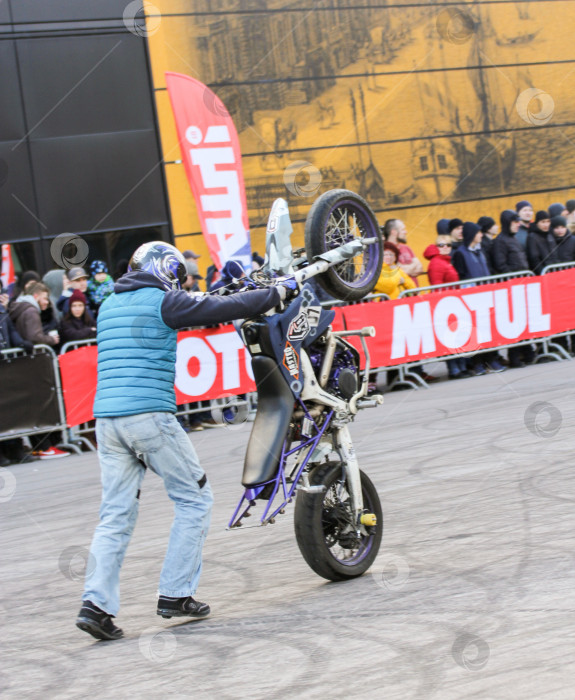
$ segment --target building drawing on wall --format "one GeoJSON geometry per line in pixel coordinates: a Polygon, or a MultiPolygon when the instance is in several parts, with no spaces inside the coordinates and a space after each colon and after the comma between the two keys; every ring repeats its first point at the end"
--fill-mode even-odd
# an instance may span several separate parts
{"type": "MultiPolygon", "coordinates": [[[[447,4],[415,0],[367,0],[358,7],[346,0],[324,0],[312,9],[304,9],[301,0],[251,0],[248,7],[237,0],[195,0],[193,16],[186,17],[186,57],[190,65],[198,67],[198,77],[221,98],[235,121],[240,138],[250,220],[253,226],[261,226],[275,197],[286,197],[296,220],[302,221],[313,199],[287,189],[282,176],[289,165],[301,161],[317,169],[322,177],[315,195],[332,188],[345,187],[361,193],[377,211],[433,206],[445,202],[499,197],[507,192],[527,191],[535,185],[533,164],[538,143],[554,144],[552,130],[529,125],[517,115],[516,103],[519,93],[560,73],[552,60],[530,71],[533,53],[553,51],[554,61],[572,56],[556,45],[544,22],[547,2],[496,2],[464,1],[456,7],[466,15],[473,30],[458,43],[438,30],[437,21],[447,4]]],[[[550,160],[535,168],[539,188],[551,187],[546,180],[553,167],[550,160]]],[[[568,3],[557,0],[553,8],[561,7],[562,17],[568,16],[568,3]]],[[[302,168],[300,187],[293,190],[305,191],[306,168],[302,168]]],[[[561,117],[570,117],[568,105],[561,117]]]]}

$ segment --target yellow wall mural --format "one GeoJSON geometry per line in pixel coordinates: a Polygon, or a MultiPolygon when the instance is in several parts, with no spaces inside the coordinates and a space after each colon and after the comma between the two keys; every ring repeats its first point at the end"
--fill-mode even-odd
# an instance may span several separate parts
{"type": "Polygon", "coordinates": [[[570,0],[464,2],[451,6],[419,0],[366,2],[354,9],[348,0],[154,0],[155,5],[146,4],[148,38],[170,203],[177,245],[202,252],[202,270],[209,262],[193,201],[182,164],[170,162],[181,159],[165,82],[164,71],[182,72],[203,81],[220,97],[232,115],[240,137],[253,248],[263,253],[266,218],[274,198],[287,198],[294,226],[294,245],[303,245],[303,222],[314,197],[327,189],[346,187],[367,198],[382,225],[388,217],[404,219],[417,255],[435,238],[435,224],[441,217],[474,220],[485,214],[498,220],[500,212],[527,197],[536,210],[575,196],[573,169],[575,162],[575,104],[570,96],[575,75],[575,51],[572,38],[573,4],[570,0]]]}

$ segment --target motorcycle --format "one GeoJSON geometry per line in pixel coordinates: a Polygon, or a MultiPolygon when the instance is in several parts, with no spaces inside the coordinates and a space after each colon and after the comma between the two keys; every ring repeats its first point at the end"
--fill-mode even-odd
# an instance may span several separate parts
{"type": "Polygon", "coordinates": [[[239,331],[250,355],[258,395],[257,410],[245,457],[242,480],[244,491],[227,528],[240,528],[258,504],[264,504],[258,525],[271,525],[295,498],[294,524],[297,543],[306,562],[320,576],[335,581],[361,576],[374,561],[381,543],[383,524],[381,504],[376,488],[359,466],[348,428],[360,409],[383,404],[382,395],[367,396],[370,357],[365,338],[376,334],[372,327],[356,330],[334,331],[331,326],[336,313],[320,303],[322,292],[343,301],[358,301],[371,292],[380,274],[383,257],[382,235],[374,213],[363,199],[349,190],[330,190],[319,197],[311,207],[305,222],[305,249],[292,251],[289,239],[292,231],[287,203],[279,198],[272,206],[266,232],[266,257],[263,267],[237,286],[264,287],[291,276],[298,282],[299,295],[262,316],[245,319],[239,331]],[[365,369],[360,372],[360,353],[347,339],[358,337],[365,355],[365,369]]]}

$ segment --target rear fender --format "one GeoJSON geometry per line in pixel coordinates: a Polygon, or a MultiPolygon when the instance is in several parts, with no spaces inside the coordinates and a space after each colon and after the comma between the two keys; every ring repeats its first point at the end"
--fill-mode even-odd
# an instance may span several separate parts
{"type": "Polygon", "coordinates": [[[253,371],[258,393],[258,408],[247,448],[244,464],[242,483],[246,488],[252,488],[258,485],[272,480],[277,473],[284,443],[290,424],[294,407],[294,397],[287,382],[276,361],[269,356],[259,355],[252,358],[253,371]]]}

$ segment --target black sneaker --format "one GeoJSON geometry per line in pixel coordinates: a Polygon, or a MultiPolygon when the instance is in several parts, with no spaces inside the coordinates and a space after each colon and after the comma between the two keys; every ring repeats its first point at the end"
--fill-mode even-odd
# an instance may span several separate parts
{"type": "Polygon", "coordinates": [[[115,640],[123,637],[123,631],[112,623],[113,617],[99,608],[90,601],[84,601],[75,625],[80,629],[90,634],[97,639],[102,640],[115,640]]]}
{"type": "Polygon", "coordinates": [[[210,614],[210,608],[208,604],[194,600],[193,597],[173,598],[160,596],[158,601],[157,614],[167,619],[174,617],[194,617],[198,618],[205,617],[210,614]]]}

